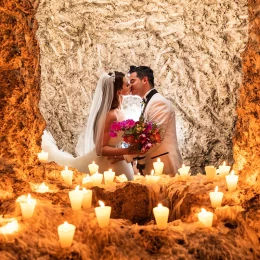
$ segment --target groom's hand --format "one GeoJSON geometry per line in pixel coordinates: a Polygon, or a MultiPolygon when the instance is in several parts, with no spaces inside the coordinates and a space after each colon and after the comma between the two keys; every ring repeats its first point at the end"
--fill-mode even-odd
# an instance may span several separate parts
{"type": "Polygon", "coordinates": [[[125,160],[124,159],[123,155],[118,155],[120,156],[111,156],[107,158],[111,161],[111,164],[113,164],[119,161],[125,160]]]}

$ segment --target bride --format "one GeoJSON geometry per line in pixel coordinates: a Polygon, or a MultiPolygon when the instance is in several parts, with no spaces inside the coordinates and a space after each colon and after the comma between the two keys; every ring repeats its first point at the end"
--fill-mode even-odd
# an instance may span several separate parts
{"type": "MultiPolygon", "coordinates": [[[[122,139],[119,135],[116,139],[109,136],[110,126],[114,121],[122,121],[126,118],[122,108],[123,95],[130,95],[130,87],[127,81],[124,73],[115,71],[116,72],[108,74],[103,72],[100,77],[97,85],[92,104],[86,128],[84,130],[80,135],[78,143],[76,147],[76,153],[78,157],[75,158],[60,150],[55,159],[49,158],[60,164],[64,165],[64,163],[60,163],[63,158],[66,162],[66,165],[77,169],[82,172],[88,172],[88,164],[94,162],[99,165],[99,172],[103,173],[109,169],[113,170],[117,176],[123,174],[125,174],[128,180],[133,180],[134,172],[131,163],[127,163],[126,161],[119,161],[116,163],[112,164],[108,157],[113,157],[136,153],[135,151],[131,151],[130,148],[122,148],[122,139]]],[[[42,145],[43,149],[49,151],[48,147],[42,145]]]]}

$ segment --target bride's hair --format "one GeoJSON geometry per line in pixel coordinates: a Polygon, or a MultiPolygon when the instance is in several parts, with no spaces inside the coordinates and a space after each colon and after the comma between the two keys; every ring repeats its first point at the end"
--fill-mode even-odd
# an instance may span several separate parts
{"type": "MultiPolygon", "coordinates": [[[[120,103],[119,96],[117,95],[117,91],[121,90],[123,86],[124,82],[123,84],[123,79],[125,76],[125,74],[121,72],[115,71],[114,73],[115,78],[114,85],[114,94],[111,106],[111,110],[114,109],[118,108],[120,103]]],[[[113,73],[109,73],[108,75],[113,76],[113,73]]]]}

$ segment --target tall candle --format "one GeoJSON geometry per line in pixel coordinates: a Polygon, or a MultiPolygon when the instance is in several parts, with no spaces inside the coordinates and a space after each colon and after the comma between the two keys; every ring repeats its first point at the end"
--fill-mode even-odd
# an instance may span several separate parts
{"type": "Polygon", "coordinates": [[[61,171],[61,174],[65,183],[68,185],[72,185],[73,172],[72,170],[68,170],[68,168],[69,167],[65,166],[65,169],[61,171]]]}
{"type": "Polygon", "coordinates": [[[62,248],[67,248],[71,246],[73,239],[76,227],[74,225],[70,224],[67,224],[69,223],[65,221],[64,224],[58,226],[58,229],[59,241],[62,248]]]}
{"type": "Polygon", "coordinates": [[[37,154],[38,156],[38,158],[40,162],[44,162],[44,163],[48,162],[48,152],[44,152],[43,149],[41,152],[37,154]]]}
{"type": "Polygon", "coordinates": [[[167,228],[168,219],[169,213],[169,208],[162,206],[162,204],[158,204],[158,207],[153,208],[153,211],[155,218],[157,226],[157,227],[159,230],[163,230],[167,228]]]}
{"type": "Polygon", "coordinates": [[[105,171],[104,174],[105,185],[106,184],[112,184],[114,180],[115,172],[112,171],[112,169],[109,169],[109,171],[105,171]]]}
{"type": "Polygon", "coordinates": [[[151,175],[147,175],[145,176],[146,178],[147,184],[154,184],[158,182],[160,178],[160,176],[158,176],[154,175],[154,170],[152,170],[151,173],[151,175]]]}
{"type": "Polygon", "coordinates": [[[208,212],[203,208],[202,208],[200,213],[198,213],[198,218],[201,223],[205,226],[207,227],[211,227],[212,226],[213,218],[213,214],[212,212],[208,212]]]}
{"type": "Polygon", "coordinates": [[[88,167],[90,175],[92,175],[96,173],[97,171],[98,173],[99,165],[95,164],[94,160],[91,165],[90,163],[88,166],[88,167]]]}
{"type": "Polygon", "coordinates": [[[83,188],[83,200],[82,205],[84,209],[91,208],[92,200],[92,190],[89,190],[85,188],[83,188]]]}
{"type": "Polygon", "coordinates": [[[205,170],[207,179],[211,180],[215,180],[214,179],[216,175],[216,168],[213,166],[205,166],[205,170]]]}
{"type": "Polygon", "coordinates": [[[75,189],[75,190],[69,192],[69,199],[70,197],[71,206],[74,211],[76,210],[80,210],[82,206],[83,198],[83,191],[79,190],[79,185],[77,185],[75,189]]]}
{"type": "Polygon", "coordinates": [[[91,176],[92,181],[93,185],[93,186],[97,186],[101,185],[103,178],[103,174],[97,173],[97,172],[91,176]]]}
{"type": "Polygon", "coordinates": [[[218,187],[217,185],[214,192],[210,192],[210,198],[212,207],[217,208],[217,207],[221,207],[221,205],[223,197],[223,192],[218,192],[218,187]]]}
{"type": "Polygon", "coordinates": [[[99,201],[100,207],[96,207],[95,210],[96,215],[99,227],[102,228],[107,227],[109,224],[111,212],[111,207],[109,206],[105,206],[103,202],[101,201],[99,201]]]}
{"type": "Polygon", "coordinates": [[[238,180],[238,175],[235,175],[234,170],[232,170],[230,174],[231,175],[226,175],[226,180],[228,188],[228,191],[235,191],[237,186],[238,180]]]}
{"type": "Polygon", "coordinates": [[[221,179],[224,179],[227,174],[229,173],[231,166],[227,166],[225,161],[224,160],[223,165],[220,165],[218,171],[221,179]]]}
{"type": "Polygon", "coordinates": [[[157,160],[157,162],[153,162],[154,172],[155,170],[155,175],[161,175],[163,173],[164,163],[162,162],[161,161],[159,157],[157,160]]]}
{"type": "Polygon", "coordinates": [[[32,217],[33,215],[36,203],[36,199],[32,199],[30,194],[29,193],[26,201],[21,201],[20,203],[22,215],[23,219],[27,219],[32,217]]]}

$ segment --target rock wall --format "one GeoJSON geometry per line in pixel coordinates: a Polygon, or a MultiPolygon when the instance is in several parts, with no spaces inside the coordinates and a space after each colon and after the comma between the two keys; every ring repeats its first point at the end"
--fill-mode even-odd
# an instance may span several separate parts
{"type": "Polygon", "coordinates": [[[40,71],[39,58],[40,50],[36,38],[37,22],[35,18],[36,9],[38,4],[37,1],[16,1],[4,0],[0,2],[0,95],[0,157],[2,157],[0,169],[1,172],[9,171],[14,167],[21,168],[35,164],[36,154],[40,148],[42,131],[45,127],[45,122],[39,110],[38,105],[40,98],[40,71]]]}
{"type": "Polygon", "coordinates": [[[152,0],[148,1],[68,0],[63,1],[49,0],[42,0],[38,9],[37,18],[39,25],[37,36],[40,44],[42,73],[41,80],[42,93],[40,104],[41,111],[47,123],[47,127],[52,133],[59,147],[69,152],[73,153],[80,132],[86,121],[97,79],[96,73],[100,67],[110,70],[120,70],[126,72],[130,65],[150,65],[154,70],[157,89],[171,101],[176,111],[178,136],[180,148],[185,162],[193,167],[193,173],[200,172],[205,165],[213,164],[219,166],[225,159],[229,164],[233,164],[232,145],[232,139],[236,115],[235,111],[238,89],[241,83],[241,60],[240,55],[244,48],[247,41],[248,18],[247,13],[247,1],[188,0],[180,1],[170,0],[158,1],[152,0]]]}
{"type": "Polygon", "coordinates": [[[259,26],[260,20],[258,12],[260,3],[260,1],[253,1],[249,0],[249,16],[250,20],[249,35],[249,40],[246,49],[242,54],[243,62],[243,78],[242,85],[239,92],[239,101],[237,107],[237,113],[238,117],[235,134],[233,139],[234,147],[234,158],[236,162],[235,167],[238,170],[246,185],[252,186],[259,182],[260,168],[259,166],[260,162],[260,90],[260,37],[259,26]]]}

